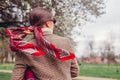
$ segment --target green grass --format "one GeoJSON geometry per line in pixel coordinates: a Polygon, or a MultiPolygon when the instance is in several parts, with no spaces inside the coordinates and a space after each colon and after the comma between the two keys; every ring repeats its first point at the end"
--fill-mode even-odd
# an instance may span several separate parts
{"type": "MultiPolygon", "coordinates": [[[[12,70],[14,65],[14,64],[9,63],[11,64],[7,63],[5,64],[0,64],[0,70],[12,70]]],[[[11,73],[0,72],[0,80],[10,80],[11,76],[11,73]]]]}
{"type": "Polygon", "coordinates": [[[10,80],[11,76],[11,74],[9,73],[0,73],[0,80],[10,80]]]}
{"type": "MultiPolygon", "coordinates": [[[[120,64],[116,65],[117,64],[109,64],[111,65],[105,64],[95,64],[85,63],[81,63],[80,68],[80,75],[83,76],[91,76],[96,77],[111,78],[120,80],[120,64]]],[[[0,70],[12,70],[14,65],[15,64],[0,64],[0,70]]],[[[0,73],[0,80],[10,80],[11,74],[9,73],[0,73]]]]}
{"type": "Polygon", "coordinates": [[[14,65],[15,64],[10,64],[6,63],[8,64],[0,64],[0,70],[12,70],[14,65]]]}
{"type": "Polygon", "coordinates": [[[92,64],[88,63],[90,64],[84,63],[83,62],[80,66],[80,75],[84,76],[88,76],[99,77],[109,78],[120,79],[120,63],[119,65],[113,64],[107,65],[109,64],[92,64]]]}

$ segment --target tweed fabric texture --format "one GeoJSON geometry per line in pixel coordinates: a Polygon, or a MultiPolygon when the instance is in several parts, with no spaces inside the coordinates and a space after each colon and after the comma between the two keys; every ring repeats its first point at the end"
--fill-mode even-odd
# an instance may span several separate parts
{"type": "MultiPolygon", "coordinates": [[[[27,66],[29,66],[34,73],[36,77],[36,80],[71,80],[73,76],[74,77],[78,76],[79,69],[78,66],[76,59],[75,59],[64,61],[59,60],[53,56],[49,54],[47,54],[44,56],[35,56],[28,54],[26,54],[22,53],[22,54],[18,52],[17,54],[16,52],[16,57],[14,69],[12,75],[11,80],[24,80],[24,73],[26,69],[27,66]]],[[[58,36],[53,34],[48,30],[49,31],[44,31],[44,38],[52,43],[56,46],[62,48],[66,50],[74,52],[73,51],[73,50],[70,40],[67,38],[58,36]]],[[[37,45],[34,38],[29,35],[28,34],[27,40],[37,45]]]]}

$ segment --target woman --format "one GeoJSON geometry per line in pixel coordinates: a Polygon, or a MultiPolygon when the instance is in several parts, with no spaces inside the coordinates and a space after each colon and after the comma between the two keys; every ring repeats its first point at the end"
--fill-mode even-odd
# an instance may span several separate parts
{"type": "Polygon", "coordinates": [[[39,7],[37,7],[32,10],[29,15],[29,20],[32,27],[31,28],[23,27],[15,29],[9,30],[7,31],[11,37],[11,49],[16,52],[16,57],[14,69],[12,75],[11,80],[25,80],[24,75],[25,72],[27,67],[29,66],[30,70],[34,73],[35,79],[32,80],[70,80],[74,77],[78,76],[79,71],[78,69],[78,65],[74,55],[73,52],[72,46],[69,39],[64,37],[61,37],[57,35],[53,34],[53,32],[55,20],[52,15],[47,9],[39,7]],[[25,42],[26,41],[28,42],[25,42]]]}

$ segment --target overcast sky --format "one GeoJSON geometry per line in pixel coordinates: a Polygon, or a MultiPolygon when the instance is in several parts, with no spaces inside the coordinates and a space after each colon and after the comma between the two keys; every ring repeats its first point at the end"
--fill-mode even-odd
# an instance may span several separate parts
{"type": "Polygon", "coordinates": [[[84,49],[86,45],[85,43],[86,39],[88,39],[90,37],[94,37],[95,41],[99,43],[101,42],[99,41],[106,40],[107,40],[109,34],[110,34],[114,35],[116,39],[115,42],[115,46],[117,47],[116,50],[117,52],[120,51],[120,9],[119,11],[120,7],[120,0],[107,0],[106,5],[106,14],[103,15],[97,19],[96,19],[94,23],[89,22],[85,25],[83,27],[81,33],[82,31],[81,35],[82,34],[79,38],[79,42],[77,48],[76,46],[77,51],[76,54],[77,56],[86,55],[85,51],[84,49]]]}

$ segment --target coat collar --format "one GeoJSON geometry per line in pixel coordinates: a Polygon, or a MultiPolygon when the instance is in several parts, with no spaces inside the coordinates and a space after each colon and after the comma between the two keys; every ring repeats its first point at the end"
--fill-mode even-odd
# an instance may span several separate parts
{"type": "Polygon", "coordinates": [[[43,37],[45,35],[53,34],[53,31],[49,28],[42,28],[43,33],[43,37]]]}
{"type": "MultiPolygon", "coordinates": [[[[42,28],[43,34],[43,36],[53,34],[53,31],[49,28],[42,28]]],[[[27,35],[23,40],[28,41],[32,39],[33,37],[34,39],[34,35],[31,33],[27,35]]]]}

